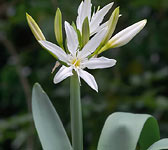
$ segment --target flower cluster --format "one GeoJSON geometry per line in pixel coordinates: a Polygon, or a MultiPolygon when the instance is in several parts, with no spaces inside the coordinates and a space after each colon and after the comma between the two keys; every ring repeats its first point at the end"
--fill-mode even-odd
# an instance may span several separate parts
{"type": "Polygon", "coordinates": [[[76,20],[76,24],[74,23],[71,25],[67,22],[64,23],[65,27],[66,37],[67,40],[64,45],[62,34],[62,17],[61,12],[58,7],[56,12],[55,21],[55,33],[57,42],[59,46],[48,41],[45,38],[39,27],[30,15],[26,14],[27,16],[28,23],[35,37],[41,45],[43,47],[49,51],[59,62],[62,66],[56,74],[54,78],[54,82],[55,84],[60,82],[68,77],[73,75],[74,71],[77,73],[80,82],[80,77],[92,88],[96,91],[98,91],[98,87],[96,82],[94,78],[91,74],[84,70],[85,68],[92,69],[108,68],[113,66],[116,64],[116,60],[103,57],[97,57],[97,55],[108,49],[122,46],[126,44],[138,33],[142,30],[145,25],[147,21],[145,20],[140,21],[130,26],[116,34],[117,35],[112,36],[120,16],[119,11],[119,6],[112,12],[110,19],[106,22],[102,24],[104,17],[112,7],[113,3],[111,3],[102,8],[98,7],[97,10],[92,11],[92,7],[91,0],[85,0],[81,2],[81,3],[78,9],[78,15],[76,20]]]}

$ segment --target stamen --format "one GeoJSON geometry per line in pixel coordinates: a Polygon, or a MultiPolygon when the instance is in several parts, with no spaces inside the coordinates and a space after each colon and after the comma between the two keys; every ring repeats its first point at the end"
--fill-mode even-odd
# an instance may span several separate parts
{"type": "Polygon", "coordinates": [[[80,60],[79,59],[76,59],[72,60],[72,63],[74,67],[79,67],[80,65],[80,60]]]}
{"type": "Polygon", "coordinates": [[[55,66],[53,68],[51,73],[53,73],[55,70],[60,64],[58,61],[56,61],[55,66]]]}

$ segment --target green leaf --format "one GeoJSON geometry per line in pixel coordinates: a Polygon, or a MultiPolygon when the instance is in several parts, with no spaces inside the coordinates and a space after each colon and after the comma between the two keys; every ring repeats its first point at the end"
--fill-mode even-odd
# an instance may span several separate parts
{"type": "Polygon", "coordinates": [[[166,139],[162,139],[156,142],[147,149],[149,150],[155,150],[168,149],[168,138],[164,138],[166,139]]]}
{"type": "Polygon", "coordinates": [[[138,150],[145,150],[151,145],[155,142],[160,139],[159,130],[159,128],[157,122],[152,116],[144,114],[135,114],[118,112],[114,113],[108,117],[103,128],[99,141],[98,146],[98,150],[135,150],[137,146],[138,150]]]}
{"type": "Polygon", "coordinates": [[[56,111],[53,106],[48,97],[41,87],[38,83],[36,83],[33,88],[32,99],[32,107],[33,117],[35,124],[42,146],[44,150],[52,150],[56,149],[61,150],[71,150],[71,145],[65,131],[60,119],[56,111]]]}
{"type": "Polygon", "coordinates": [[[83,23],[82,28],[82,46],[83,48],[85,44],[89,41],[90,33],[89,22],[88,17],[86,17],[83,23]]]}

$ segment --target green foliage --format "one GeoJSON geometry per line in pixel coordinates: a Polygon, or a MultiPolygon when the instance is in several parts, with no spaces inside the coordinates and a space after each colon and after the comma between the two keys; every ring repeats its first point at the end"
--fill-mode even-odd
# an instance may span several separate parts
{"type": "Polygon", "coordinates": [[[143,114],[120,113],[119,113],[114,113],[108,117],[103,128],[99,141],[98,146],[98,150],[113,150],[111,149],[118,150],[124,150],[122,149],[129,150],[135,150],[137,146],[139,150],[145,150],[151,145],[155,142],[160,139],[159,130],[157,122],[152,116],[143,114]]]}
{"type": "MultiPolygon", "coordinates": [[[[98,150],[124,150],[122,149],[129,150],[151,150],[168,149],[168,139],[163,139],[159,141],[160,137],[159,128],[156,120],[151,115],[141,114],[135,114],[129,113],[117,112],[109,116],[106,121],[102,130],[98,144],[98,150]]],[[[56,148],[60,150],[72,149],[69,141],[63,126],[60,119],[48,97],[39,84],[36,83],[33,88],[32,101],[33,117],[35,124],[42,146],[44,150],[52,150],[56,148]]],[[[78,148],[81,149],[83,148],[78,148]]]]}
{"type": "Polygon", "coordinates": [[[32,105],[33,117],[35,124],[41,143],[44,150],[52,150],[56,148],[60,150],[71,149],[71,145],[65,131],[60,119],[58,115],[48,97],[42,89],[40,85],[36,83],[33,88],[32,99],[32,105]]]}
{"type": "Polygon", "coordinates": [[[148,150],[157,150],[164,149],[168,149],[168,139],[166,138],[167,139],[162,139],[156,142],[151,146],[150,146],[148,150]]]}
{"type": "MultiPolygon", "coordinates": [[[[13,139],[15,136],[15,140],[13,140],[12,144],[13,148],[18,149],[25,145],[25,140],[26,142],[27,138],[30,138],[32,134],[32,132],[30,128],[30,124],[32,123],[32,119],[31,115],[26,114],[22,115],[14,116],[5,120],[0,120],[0,130],[1,132],[0,137],[0,141],[5,143],[6,141],[6,139],[13,139]]],[[[1,145],[2,147],[2,144],[1,145]]]]}

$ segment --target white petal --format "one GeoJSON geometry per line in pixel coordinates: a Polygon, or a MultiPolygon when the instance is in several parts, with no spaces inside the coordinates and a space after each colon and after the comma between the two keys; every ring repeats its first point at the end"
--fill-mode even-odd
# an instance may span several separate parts
{"type": "Polygon", "coordinates": [[[102,21],[103,21],[104,17],[111,8],[113,4],[113,2],[105,6],[94,14],[91,19],[90,27],[90,31],[91,33],[94,32],[95,32],[95,31],[99,26],[102,21]]]}
{"type": "Polygon", "coordinates": [[[95,29],[94,31],[90,33],[91,36],[95,34],[96,33],[97,33],[101,30],[109,28],[108,27],[108,21],[102,24],[97,28],[96,27],[96,31],[95,29]]]}
{"type": "Polygon", "coordinates": [[[73,68],[69,67],[62,66],[56,74],[54,78],[54,83],[56,84],[60,82],[68,77],[73,75],[72,70],[72,69],[73,68]]]}
{"type": "Polygon", "coordinates": [[[79,69],[79,76],[93,89],[97,92],[98,92],[98,87],[94,77],[89,73],[81,69],[79,69]]]}
{"type": "Polygon", "coordinates": [[[93,69],[108,68],[114,66],[116,64],[116,60],[112,59],[109,59],[104,57],[101,57],[97,58],[92,58],[85,62],[84,65],[86,67],[89,69],[93,69]]]}
{"type": "MultiPolygon", "coordinates": [[[[89,21],[90,21],[91,15],[91,6],[92,8],[91,0],[85,0],[84,4],[85,2],[85,8],[84,13],[85,11],[84,16],[84,20],[87,16],[89,21]]],[[[82,22],[82,24],[83,24],[83,23],[82,22]]]]}
{"type": "Polygon", "coordinates": [[[143,29],[147,21],[148,20],[144,20],[140,21],[130,26],[116,34],[115,36],[110,39],[108,43],[109,43],[110,47],[118,47],[122,46],[126,44],[138,33],[143,29]]]}
{"type": "Polygon", "coordinates": [[[77,27],[81,32],[82,30],[82,25],[85,18],[88,17],[88,18],[90,22],[91,13],[91,9],[92,3],[91,5],[91,0],[85,0],[83,3],[82,1],[78,9],[77,25],[77,27]]]}
{"type": "Polygon", "coordinates": [[[65,29],[67,38],[67,42],[68,50],[69,50],[71,54],[75,56],[76,55],[76,51],[78,47],[78,43],[79,45],[78,40],[77,34],[74,29],[69,23],[65,21],[65,29]]]}
{"type": "Polygon", "coordinates": [[[83,7],[83,2],[82,0],[78,8],[78,15],[81,15],[83,7]]]}
{"type": "Polygon", "coordinates": [[[102,30],[98,33],[90,40],[88,42],[80,52],[79,50],[78,57],[79,58],[85,58],[86,57],[95,51],[96,49],[100,44],[106,33],[106,30],[102,30]]]}
{"type": "Polygon", "coordinates": [[[81,18],[81,15],[83,7],[83,1],[82,1],[79,6],[78,10],[78,14],[76,22],[77,27],[81,32],[80,27],[81,29],[81,20],[80,22],[81,18]]]}
{"type": "Polygon", "coordinates": [[[65,53],[63,49],[56,45],[48,41],[44,41],[40,40],[38,42],[45,48],[53,54],[58,57],[58,59],[64,62],[68,62],[68,58],[66,53],[65,53]]]}

